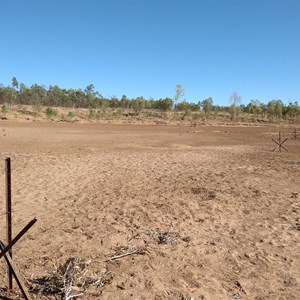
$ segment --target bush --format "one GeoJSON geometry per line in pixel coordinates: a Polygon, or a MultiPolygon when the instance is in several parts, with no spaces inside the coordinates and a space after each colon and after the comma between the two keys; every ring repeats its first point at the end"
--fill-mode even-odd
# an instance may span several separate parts
{"type": "Polygon", "coordinates": [[[153,111],[146,111],[145,113],[145,117],[148,118],[156,118],[158,116],[157,112],[153,111]]]}
{"type": "Polygon", "coordinates": [[[1,110],[3,114],[4,113],[5,114],[9,112],[10,108],[10,105],[6,103],[5,102],[2,106],[1,110]]]}
{"type": "Polygon", "coordinates": [[[120,118],[122,115],[122,109],[120,108],[118,109],[114,112],[112,113],[112,117],[116,118],[120,118]]]}
{"type": "Polygon", "coordinates": [[[27,110],[27,109],[23,107],[23,108],[20,109],[19,112],[24,115],[30,115],[31,113],[31,112],[27,110]]]}
{"type": "Polygon", "coordinates": [[[57,117],[58,116],[58,112],[54,109],[49,107],[46,109],[46,113],[48,117],[57,117]]]}
{"type": "Polygon", "coordinates": [[[69,111],[67,115],[68,118],[71,119],[75,117],[75,113],[71,111],[69,111]]]}
{"type": "Polygon", "coordinates": [[[94,119],[96,116],[96,111],[92,109],[89,109],[88,118],[90,119],[94,119]]]}
{"type": "Polygon", "coordinates": [[[167,112],[163,112],[162,117],[165,121],[168,121],[169,119],[167,112]]]}
{"type": "Polygon", "coordinates": [[[184,111],[184,115],[185,117],[189,117],[193,114],[192,113],[190,109],[185,109],[184,111]]]}
{"type": "Polygon", "coordinates": [[[192,119],[196,121],[197,120],[203,119],[203,115],[200,113],[193,113],[192,115],[192,119]]]}

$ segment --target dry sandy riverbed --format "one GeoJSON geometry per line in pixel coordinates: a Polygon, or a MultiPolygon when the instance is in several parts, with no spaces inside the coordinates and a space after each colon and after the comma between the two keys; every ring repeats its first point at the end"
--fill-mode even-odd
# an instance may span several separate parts
{"type": "MultiPolygon", "coordinates": [[[[108,125],[0,121],[0,150],[2,163],[0,181],[1,206],[0,239],[5,240],[5,208],[4,161],[7,156],[12,157],[13,217],[14,235],[36,215],[38,221],[23,239],[14,247],[14,260],[19,272],[30,286],[32,279],[47,276],[72,256],[91,261],[90,268],[97,276],[105,279],[104,286],[91,288],[82,298],[87,299],[193,299],[253,299],[257,300],[274,299],[300,299],[300,253],[299,249],[300,221],[300,140],[290,140],[285,144],[290,152],[273,153],[274,143],[270,140],[277,137],[278,127],[264,126],[232,127],[216,126],[108,125]],[[141,252],[110,261],[105,261],[113,256],[137,250],[141,252]]],[[[5,295],[6,277],[5,264],[3,258],[0,262],[0,294],[5,295]]],[[[281,129],[287,138],[293,127],[281,129]]],[[[47,296],[32,296],[39,299],[52,299],[47,296]]]]}

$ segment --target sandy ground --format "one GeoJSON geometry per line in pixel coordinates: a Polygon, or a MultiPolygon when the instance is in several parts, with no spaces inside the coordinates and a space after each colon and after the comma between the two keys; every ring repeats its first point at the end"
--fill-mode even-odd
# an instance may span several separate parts
{"type": "MultiPolygon", "coordinates": [[[[300,299],[300,252],[299,248],[300,222],[300,140],[289,140],[285,145],[289,152],[271,152],[275,144],[270,140],[277,137],[279,126],[212,126],[112,125],[22,122],[3,120],[0,124],[0,149],[2,164],[0,171],[0,193],[2,201],[0,208],[0,239],[5,241],[5,183],[4,161],[7,156],[12,157],[13,223],[14,235],[35,216],[38,221],[14,248],[14,263],[28,286],[32,284],[30,280],[52,274],[56,267],[72,256],[91,261],[90,268],[94,273],[106,279],[104,286],[91,288],[81,299],[211,299],[300,299]],[[106,262],[112,256],[129,252],[139,249],[145,254],[134,254],[106,262]]],[[[6,284],[6,267],[3,257],[0,262],[0,294],[4,295],[6,284]]],[[[289,137],[293,127],[281,128],[285,137],[289,137]]],[[[32,294],[34,299],[55,299],[50,297],[32,294]]]]}

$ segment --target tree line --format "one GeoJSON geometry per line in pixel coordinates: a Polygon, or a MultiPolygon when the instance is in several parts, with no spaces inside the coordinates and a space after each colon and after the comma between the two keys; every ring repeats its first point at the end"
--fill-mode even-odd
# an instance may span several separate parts
{"type": "Polygon", "coordinates": [[[247,104],[239,104],[241,98],[235,91],[231,97],[231,105],[225,106],[214,105],[212,97],[193,103],[185,100],[180,101],[184,94],[184,89],[182,85],[176,85],[176,93],[174,98],[146,99],[142,96],[130,99],[124,94],[120,99],[116,96],[109,98],[103,97],[95,88],[93,84],[89,84],[84,90],[80,89],[63,89],[56,85],[50,85],[47,89],[44,85],[34,84],[29,87],[22,83],[20,83],[13,76],[11,85],[5,86],[0,83],[0,104],[13,105],[26,105],[56,107],[84,108],[105,110],[109,108],[133,109],[136,112],[140,112],[145,109],[168,111],[200,112],[206,117],[210,117],[215,116],[220,113],[229,113],[233,119],[240,114],[247,113],[252,115],[257,118],[297,120],[300,120],[300,108],[297,101],[291,102],[287,105],[281,100],[270,100],[266,105],[257,99],[252,100],[247,104]]]}

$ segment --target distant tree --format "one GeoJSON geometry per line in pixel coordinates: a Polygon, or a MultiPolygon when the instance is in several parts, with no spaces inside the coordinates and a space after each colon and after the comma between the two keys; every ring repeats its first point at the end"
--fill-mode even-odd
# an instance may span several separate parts
{"type": "Polygon", "coordinates": [[[51,84],[48,90],[44,101],[44,105],[51,106],[67,106],[68,104],[68,99],[66,95],[66,90],[62,89],[58,86],[57,85],[53,86],[51,84]]]}
{"type": "Polygon", "coordinates": [[[132,100],[131,104],[134,111],[139,114],[144,108],[145,104],[145,101],[143,97],[142,96],[140,97],[135,98],[137,99],[132,100]]]}
{"type": "Polygon", "coordinates": [[[32,93],[30,88],[25,85],[26,84],[21,83],[19,87],[20,87],[18,99],[18,101],[20,104],[29,105],[31,101],[31,99],[32,93]]]}
{"type": "Polygon", "coordinates": [[[95,108],[97,105],[97,97],[101,97],[100,93],[96,91],[95,92],[95,88],[93,84],[89,84],[85,89],[84,91],[86,99],[86,103],[85,103],[84,107],[93,108],[95,108]]]}
{"type": "Polygon", "coordinates": [[[71,103],[72,107],[78,108],[82,107],[86,107],[86,96],[84,92],[80,89],[69,89],[66,91],[67,99],[68,103],[71,103]]]}
{"type": "Polygon", "coordinates": [[[185,92],[184,86],[181,84],[176,84],[176,93],[174,97],[174,101],[175,107],[175,109],[177,104],[181,97],[182,98],[184,96],[185,92]]]}
{"type": "Polygon", "coordinates": [[[47,91],[43,85],[33,84],[31,87],[31,99],[30,104],[35,105],[39,105],[37,106],[44,105],[44,101],[47,94],[47,91]]]}
{"type": "Polygon", "coordinates": [[[4,87],[1,83],[0,85],[0,104],[3,104],[4,102],[4,87]]]}
{"type": "Polygon", "coordinates": [[[240,97],[236,91],[234,91],[230,97],[231,105],[236,106],[238,106],[240,104],[241,100],[241,95],[240,97]]]}
{"type": "Polygon", "coordinates": [[[269,119],[273,121],[274,119],[278,120],[282,118],[282,116],[284,105],[282,101],[280,100],[272,100],[268,102],[267,107],[269,118],[269,119]]]}
{"type": "Polygon", "coordinates": [[[150,100],[144,99],[144,109],[152,109],[152,102],[151,103],[150,99],[152,100],[152,98],[149,99],[150,100]]]}
{"type": "Polygon", "coordinates": [[[98,99],[98,105],[101,109],[105,111],[109,106],[109,100],[105,98],[101,97],[99,98],[98,99]]]}
{"type": "Polygon", "coordinates": [[[13,76],[12,81],[12,85],[14,89],[18,90],[19,84],[15,76],[14,78],[13,76]]]}
{"type": "Polygon", "coordinates": [[[0,83],[0,104],[8,106],[15,103],[34,106],[34,110],[38,113],[41,106],[57,106],[90,108],[91,110],[95,108],[100,108],[104,110],[108,107],[117,108],[133,108],[137,113],[145,109],[159,109],[163,111],[171,110],[174,108],[180,111],[184,111],[184,116],[190,116],[192,111],[199,111],[201,107],[207,117],[213,112],[217,115],[220,112],[230,113],[233,120],[241,111],[251,114],[256,117],[260,116],[264,119],[267,115],[270,120],[278,120],[283,119],[296,121],[300,119],[300,108],[298,102],[290,102],[287,106],[280,100],[272,100],[265,104],[261,103],[257,98],[246,105],[240,105],[241,97],[234,91],[230,97],[230,106],[215,106],[211,97],[197,103],[192,103],[185,100],[181,100],[185,93],[183,84],[176,84],[176,93],[173,99],[169,98],[159,99],[159,100],[151,98],[148,101],[141,96],[130,100],[124,94],[120,100],[115,95],[110,99],[104,98],[100,93],[96,91],[93,84],[89,84],[84,90],[78,89],[73,89],[65,90],[56,85],[54,86],[50,85],[47,90],[44,85],[34,84],[29,88],[24,84],[17,81],[16,77],[12,77],[12,85],[5,86],[0,83]]]}
{"type": "Polygon", "coordinates": [[[177,104],[176,109],[178,111],[182,111],[191,110],[191,107],[189,103],[185,101],[182,102],[177,104]]]}
{"type": "Polygon", "coordinates": [[[93,84],[89,84],[85,89],[84,91],[86,95],[93,95],[94,93],[94,85],[93,84]]]}
{"type": "Polygon", "coordinates": [[[287,107],[285,107],[284,114],[285,118],[287,118],[287,117],[293,120],[298,120],[296,119],[300,117],[300,108],[298,103],[297,101],[293,103],[291,101],[287,107]]]}
{"type": "Polygon", "coordinates": [[[152,98],[150,98],[145,105],[145,108],[152,109],[159,109],[159,100],[156,100],[152,98]]]}
{"type": "Polygon", "coordinates": [[[124,110],[124,108],[128,108],[130,105],[130,101],[127,97],[126,95],[123,95],[120,101],[120,105],[124,110]]]}
{"type": "Polygon", "coordinates": [[[114,108],[116,108],[120,107],[120,102],[117,96],[115,95],[113,95],[110,100],[109,103],[109,107],[114,108]]]}
{"type": "Polygon", "coordinates": [[[0,97],[0,99],[1,103],[10,104],[15,104],[15,103],[17,99],[18,94],[16,90],[9,86],[3,87],[5,86],[1,86],[0,97]]]}
{"type": "Polygon", "coordinates": [[[177,104],[177,110],[180,111],[187,111],[187,110],[195,112],[195,111],[199,111],[200,109],[200,102],[196,103],[190,103],[186,101],[184,101],[177,104]]]}
{"type": "Polygon", "coordinates": [[[230,115],[231,115],[231,119],[234,120],[238,114],[240,110],[238,106],[240,104],[241,100],[241,95],[240,97],[236,91],[234,91],[230,97],[231,105],[229,109],[230,115]]]}
{"type": "Polygon", "coordinates": [[[191,111],[195,112],[199,112],[200,110],[200,101],[197,103],[190,103],[190,107],[191,111]]]}
{"type": "Polygon", "coordinates": [[[213,109],[213,99],[210,97],[206,99],[201,102],[201,107],[203,110],[206,116],[209,116],[211,113],[213,109]]]}
{"type": "Polygon", "coordinates": [[[158,102],[158,108],[161,110],[165,111],[172,110],[174,103],[173,99],[169,98],[165,98],[163,99],[159,99],[158,102]]]}
{"type": "Polygon", "coordinates": [[[263,106],[260,100],[256,99],[255,100],[251,100],[245,107],[245,112],[251,114],[255,115],[257,117],[263,113],[263,106]]]}

